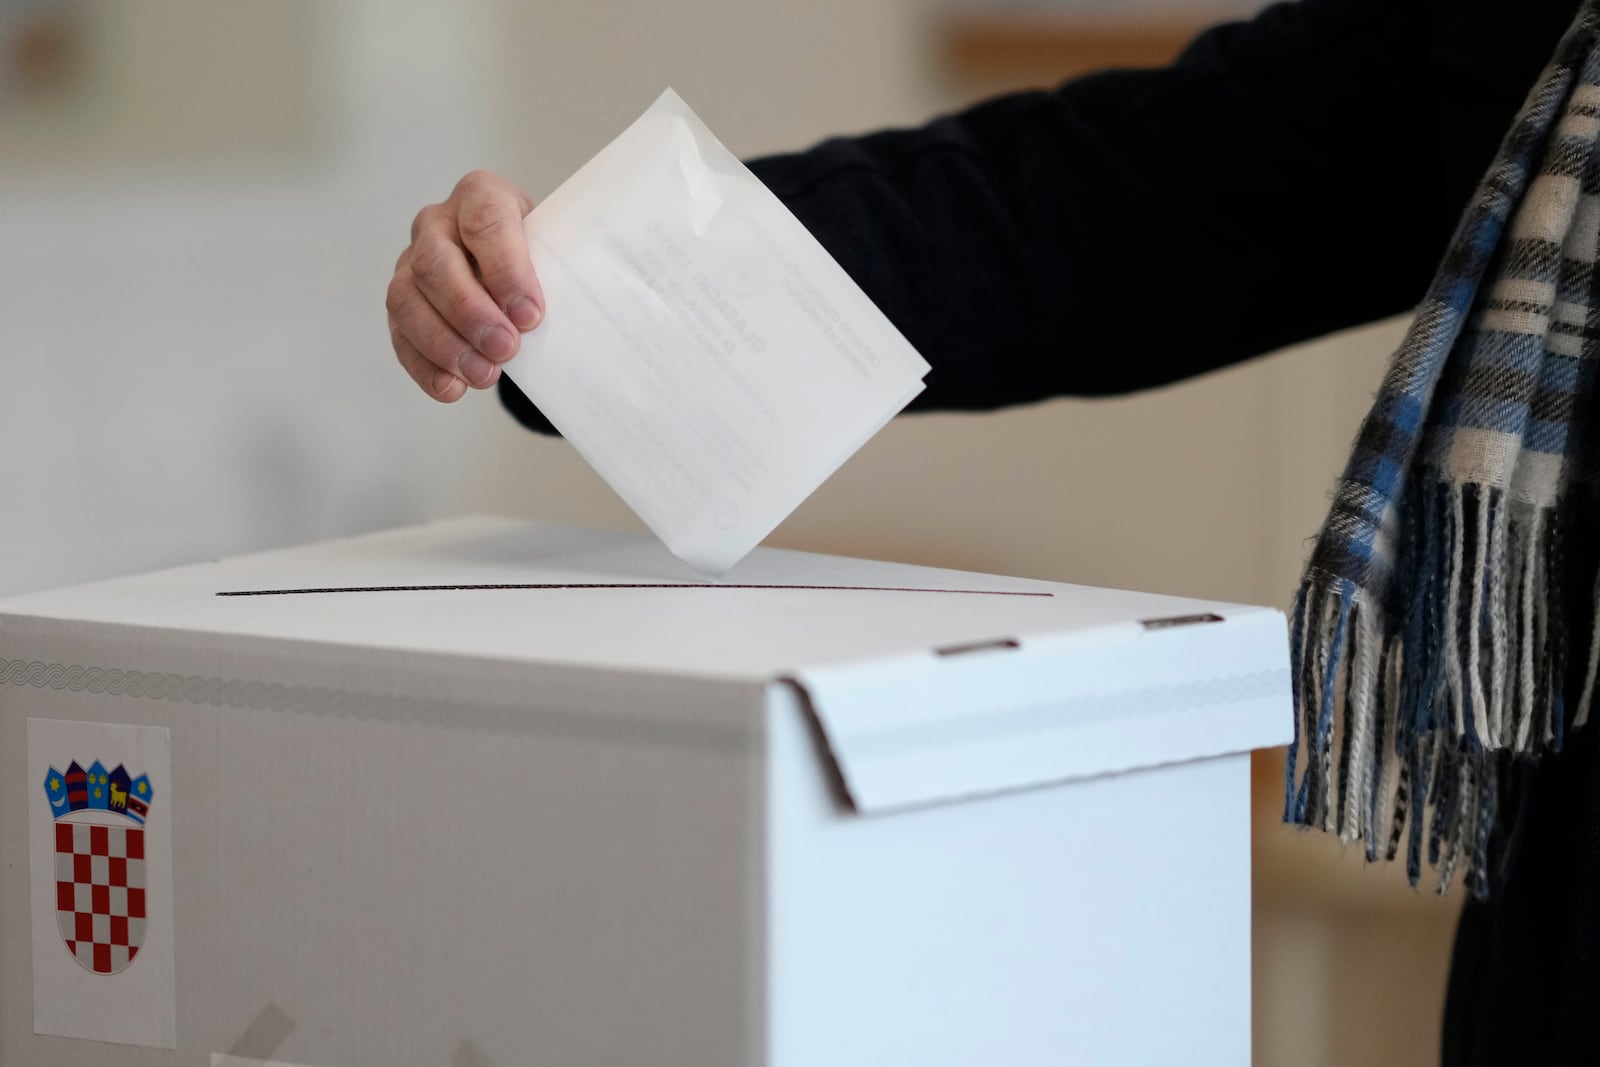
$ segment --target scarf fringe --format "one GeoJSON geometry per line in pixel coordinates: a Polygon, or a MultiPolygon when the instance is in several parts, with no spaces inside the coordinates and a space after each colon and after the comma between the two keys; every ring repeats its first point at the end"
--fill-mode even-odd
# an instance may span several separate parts
{"type": "MultiPolygon", "coordinates": [[[[1382,603],[1350,581],[1310,574],[1297,595],[1290,620],[1297,715],[1287,769],[1286,821],[1335,833],[1343,843],[1361,842],[1368,861],[1395,860],[1404,848],[1408,882],[1419,884],[1424,852],[1443,895],[1460,874],[1474,895],[1488,895],[1489,845],[1505,761],[1559,750],[1565,734],[1563,695],[1567,633],[1563,612],[1564,555],[1554,510],[1513,500],[1500,488],[1439,482],[1417,492],[1400,513],[1409,517],[1397,548],[1409,586],[1382,603]]],[[[1585,722],[1600,662],[1600,626],[1594,626],[1587,658],[1587,680],[1574,725],[1585,722]]]]}

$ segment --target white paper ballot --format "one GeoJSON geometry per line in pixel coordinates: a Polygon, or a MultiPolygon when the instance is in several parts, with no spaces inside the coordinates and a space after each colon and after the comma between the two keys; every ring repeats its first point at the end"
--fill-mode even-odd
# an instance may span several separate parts
{"type": "Polygon", "coordinates": [[[669,89],[645,114],[537,207],[525,221],[531,256],[546,295],[546,318],[504,370],[672,552],[708,576],[721,577],[921,390],[928,365],[782,203],[723,146],[679,97],[669,89]]]}

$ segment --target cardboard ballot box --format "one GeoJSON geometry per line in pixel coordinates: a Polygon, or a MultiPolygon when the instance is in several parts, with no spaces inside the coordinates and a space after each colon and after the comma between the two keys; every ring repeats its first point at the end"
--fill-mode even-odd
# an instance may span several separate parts
{"type": "Polygon", "coordinates": [[[1290,712],[1284,619],[1270,610],[786,552],[759,550],[718,585],[694,579],[652,539],[477,517],[0,601],[0,1063],[7,1067],[410,1067],[809,1067],[1247,1064],[1249,1053],[1249,749],[1287,742],[1290,712]]]}

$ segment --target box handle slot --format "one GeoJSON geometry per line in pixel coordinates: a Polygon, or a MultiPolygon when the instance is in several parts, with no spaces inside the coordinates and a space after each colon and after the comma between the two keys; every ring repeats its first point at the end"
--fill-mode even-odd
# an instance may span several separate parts
{"type": "Polygon", "coordinates": [[[1147,630],[1156,630],[1173,628],[1192,625],[1225,622],[1224,617],[1214,613],[1201,613],[1140,620],[1142,627],[1147,630]]]}
{"type": "Polygon", "coordinates": [[[1011,638],[998,639],[966,643],[942,647],[934,649],[935,654],[942,657],[965,655],[989,651],[1020,649],[1021,645],[1018,640],[1011,638]]]}

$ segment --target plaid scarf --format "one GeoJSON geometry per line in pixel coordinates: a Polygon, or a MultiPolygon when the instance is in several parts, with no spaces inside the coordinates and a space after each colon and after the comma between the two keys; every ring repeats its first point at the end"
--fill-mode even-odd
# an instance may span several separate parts
{"type": "Polygon", "coordinates": [[[1420,878],[1424,851],[1445,892],[1459,870],[1480,897],[1489,891],[1489,842],[1510,760],[1560,749],[1565,731],[1585,725],[1598,667],[1592,561],[1600,539],[1595,386],[1600,344],[1600,78],[1600,0],[1588,0],[1533,90],[1472,201],[1367,416],[1308,564],[1291,616],[1297,730],[1289,755],[1286,821],[1336,832],[1343,842],[1363,841],[1368,860],[1394,859],[1403,848],[1410,883],[1420,878]]]}

